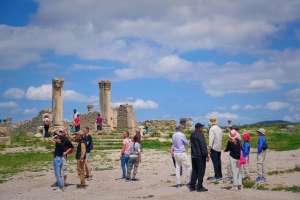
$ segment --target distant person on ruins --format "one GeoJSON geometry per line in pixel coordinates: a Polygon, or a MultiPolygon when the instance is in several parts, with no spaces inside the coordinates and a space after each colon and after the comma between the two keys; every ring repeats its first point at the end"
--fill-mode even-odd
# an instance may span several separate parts
{"type": "Polygon", "coordinates": [[[231,167],[233,178],[233,186],[232,190],[241,190],[242,188],[242,172],[241,167],[239,163],[241,156],[241,142],[239,138],[239,134],[236,130],[232,129],[229,135],[229,139],[226,146],[225,151],[230,153],[230,159],[231,167]]]}
{"type": "Polygon", "coordinates": [[[243,157],[244,157],[246,162],[242,167],[243,178],[249,178],[249,169],[250,153],[251,146],[250,141],[250,136],[249,132],[244,132],[242,136],[243,140],[242,149],[243,157]]]}
{"type": "Polygon", "coordinates": [[[81,131],[80,130],[80,125],[81,121],[80,116],[78,113],[76,117],[74,120],[75,132],[81,131]]]}
{"type": "Polygon", "coordinates": [[[179,125],[180,126],[176,127],[176,131],[173,135],[172,138],[172,142],[174,150],[174,154],[176,165],[176,186],[177,188],[181,186],[180,173],[180,166],[183,166],[187,176],[187,178],[188,182],[191,174],[191,170],[190,165],[188,161],[188,158],[185,152],[185,146],[188,145],[188,141],[187,141],[186,137],[182,131],[182,127],[179,125]]]}
{"type": "Polygon", "coordinates": [[[86,157],[87,146],[86,143],[84,136],[82,132],[77,132],[75,137],[75,141],[78,143],[76,151],[76,155],[75,155],[77,162],[77,169],[78,175],[80,179],[80,184],[77,185],[78,188],[84,188],[87,186],[85,180],[85,173],[84,175],[86,157]]]}
{"type": "Polygon", "coordinates": [[[127,172],[127,176],[126,180],[130,180],[134,181],[137,180],[136,177],[138,169],[139,164],[141,161],[141,152],[140,139],[138,135],[136,135],[133,137],[133,141],[130,145],[130,149],[128,165],[127,172]],[[131,178],[131,172],[133,168],[133,174],[131,178]]]}
{"type": "Polygon", "coordinates": [[[258,137],[257,152],[257,175],[256,182],[265,182],[266,180],[264,167],[265,157],[266,159],[266,154],[268,147],[266,137],[266,133],[265,129],[261,128],[257,130],[258,137]]]}
{"type": "Polygon", "coordinates": [[[122,179],[125,179],[127,175],[128,165],[129,158],[130,152],[131,141],[129,137],[129,132],[127,131],[123,133],[123,137],[122,148],[120,157],[121,163],[122,175],[122,179]]]}
{"type": "Polygon", "coordinates": [[[50,120],[48,114],[45,114],[45,115],[43,119],[44,133],[44,137],[46,138],[50,137],[49,130],[50,124],[50,120]]]}
{"type": "Polygon", "coordinates": [[[205,126],[199,123],[198,123],[195,125],[195,129],[194,133],[192,133],[190,141],[191,145],[191,150],[192,168],[192,172],[190,184],[190,191],[194,191],[196,190],[199,192],[204,192],[209,191],[204,187],[203,186],[203,180],[205,173],[206,167],[206,163],[208,160],[208,152],[207,147],[202,129],[205,126]],[[196,186],[197,183],[197,188],[196,186]]]}
{"type": "Polygon", "coordinates": [[[96,119],[97,131],[101,131],[103,126],[103,118],[100,113],[96,116],[98,117],[96,119]]]}
{"type": "Polygon", "coordinates": [[[214,170],[214,177],[210,177],[207,179],[216,182],[220,181],[222,178],[222,174],[221,155],[222,145],[223,133],[222,129],[217,125],[217,118],[215,117],[211,117],[209,120],[209,122],[211,126],[209,130],[209,143],[208,148],[209,146],[209,151],[210,157],[212,161],[214,170]]]}
{"type": "Polygon", "coordinates": [[[56,184],[58,188],[58,191],[63,191],[64,189],[64,179],[62,175],[63,160],[64,146],[63,142],[62,141],[62,135],[59,134],[61,133],[56,133],[53,139],[53,140],[55,144],[54,157],[53,164],[54,172],[56,179],[56,184]]]}
{"type": "Polygon", "coordinates": [[[77,116],[79,113],[78,114],[77,109],[73,109],[73,122],[77,116]]]}
{"type": "Polygon", "coordinates": [[[92,179],[91,168],[89,161],[90,157],[90,154],[93,149],[93,140],[91,135],[89,131],[89,127],[85,127],[83,130],[84,135],[87,147],[86,154],[85,167],[85,171],[86,173],[85,178],[86,178],[90,181],[92,179]]]}

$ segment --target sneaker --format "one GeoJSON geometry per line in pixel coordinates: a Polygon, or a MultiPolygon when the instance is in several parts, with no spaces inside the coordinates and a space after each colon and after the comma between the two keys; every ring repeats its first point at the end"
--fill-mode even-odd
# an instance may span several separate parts
{"type": "Polygon", "coordinates": [[[207,180],[210,181],[211,181],[215,179],[215,177],[208,177],[207,180]]]}
{"type": "Polygon", "coordinates": [[[261,182],[262,178],[263,177],[258,176],[256,179],[256,182],[261,182]]]}
{"type": "Polygon", "coordinates": [[[89,176],[87,179],[87,181],[91,181],[92,180],[92,176],[89,176]]]}
{"type": "Polygon", "coordinates": [[[130,181],[132,179],[128,177],[127,176],[126,181],[130,181]]]}
{"type": "Polygon", "coordinates": [[[189,189],[190,192],[192,192],[196,190],[195,186],[190,186],[189,189]]]}
{"type": "Polygon", "coordinates": [[[138,179],[137,178],[133,178],[130,180],[134,181],[138,181],[138,179]]]}
{"type": "Polygon", "coordinates": [[[198,192],[207,192],[209,190],[204,187],[200,187],[202,188],[198,188],[197,191],[198,192]]]}
{"type": "Polygon", "coordinates": [[[238,187],[238,190],[242,190],[242,186],[240,184],[238,187]]]}
{"type": "Polygon", "coordinates": [[[56,182],[52,184],[51,187],[57,187],[57,183],[56,182]]]}

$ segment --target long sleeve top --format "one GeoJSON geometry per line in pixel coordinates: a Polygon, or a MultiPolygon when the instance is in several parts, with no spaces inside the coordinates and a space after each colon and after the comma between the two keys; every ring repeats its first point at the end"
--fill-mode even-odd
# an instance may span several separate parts
{"type": "Polygon", "coordinates": [[[185,145],[189,144],[188,143],[188,142],[185,135],[181,132],[177,131],[179,132],[174,133],[172,137],[172,141],[174,152],[175,153],[181,153],[185,152],[185,145]]]}
{"type": "Polygon", "coordinates": [[[191,156],[192,158],[203,157],[207,157],[208,155],[207,147],[203,133],[195,132],[191,135],[190,141],[191,145],[191,156]]]}
{"type": "Polygon", "coordinates": [[[244,157],[248,157],[250,153],[250,148],[251,146],[249,142],[244,142],[242,146],[242,150],[243,154],[244,157]]]}
{"type": "Polygon", "coordinates": [[[216,151],[221,152],[222,146],[223,133],[222,129],[218,126],[216,125],[214,125],[210,128],[209,133],[209,147],[216,151]]]}
{"type": "Polygon", "coordinates": [[[239,141],[238,139],[236,143],[234,143],[230,141],[228,141],[225,151],[226,152],[230,151],[228,152],[230,152],[230,156],[235,159],[238,160],[240,159],[241,147],[240,139],[239,141]]]}
{"type": "Polygon", "coordinates": [[[260,135],[258,138],[258,142],[257,149],[258,154],[259,154],[265,150],[266,146],[267,142],[266,144],[266,139],[264,135],[260,135]]]}

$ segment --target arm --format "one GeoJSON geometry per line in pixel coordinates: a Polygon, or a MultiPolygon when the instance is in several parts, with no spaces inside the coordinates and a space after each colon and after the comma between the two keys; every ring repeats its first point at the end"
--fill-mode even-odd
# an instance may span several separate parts
{"type": "Polygon", "coordinates": [[[228,140],[226,147],[224,151],[227,152],[230,150],[230,144],[228,140]]]}
{"type": "Polygon", "coordinates": [[[123,141],[121,152],[121,155],[120,156],[122,157],[125,151],[125,145],[123,141]]]}
{"type": "Polygon", "coordinates": [[[260,153],[264,150],[263,149],[264,142],[262,137],[259,137],[257,150],[259,154],[260,153]]]}
{"type": "Polygon", "coordinates": [[[81,155],[80,160],[83,161],[84,161],[84,157],[86,153],[86,145],[83,143],[81,143],[81,155]]]}
{"type": "Polygon", "coordinates": [[[214,131],[213,128],[210,128],[209,133],[209,146],[208,144],[209,148],[210,150],[212,148],[215,137],[214,131]]]}
{"type": "Polygon", "coordinates": [[[204,136],[202,136],[198,139],[200,139],[199,143],[200,141],[200,146],[202,155],[206,156],[207,157],[208,156],[208,152],[207,147],[204,136]]]}
{"type": "Polygon", "coordinates": [[[183,138],[182,139],[184,144],[186,145],[190,144],[189,143],[185,135],[183,133],[183,138]]]}

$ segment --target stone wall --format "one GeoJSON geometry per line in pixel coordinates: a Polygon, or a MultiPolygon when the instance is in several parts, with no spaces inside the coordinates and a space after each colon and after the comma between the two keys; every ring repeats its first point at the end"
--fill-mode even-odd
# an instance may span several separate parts
{"type": "Polygon", "coordinates": [[[120,129],[124,129],[129,128],[127,129],[132,129],[136,128],[136,123],[135,116],[134,112],[133,107],[132,105],[124,104],[125,105],[120,105],[118,109],[117,116],[117,128],[120,129]]]}
{"type": "Polygon", "coordinates": [[[15,127],[15,131],[20,131],[28,133],[33,133],[35,134],[40,126],[43,126],[43,118],[45,114],[48,114],[51,122],[52,122],[52,114],[50,109],[45,109],[41,111],[40,111],[37,116],[31,119],[32,120],[27,120],[16,123],[15,127]]]}
{"type": "Polygon", "coordinates": [[[175,131],[176,127],[176,120],[147,120],[142,123],[142,124],[145,128],[147,126],[151,132],[160,131],[175,131]]]}
{"type": "Polygon", "coordinates": [[[99,112],[87,112],[89,113],[85,113],[80,115],[81,123],[81,128],[88,127],[91,129],[89,130],[96,130],[96,119],[99,112]]]}

